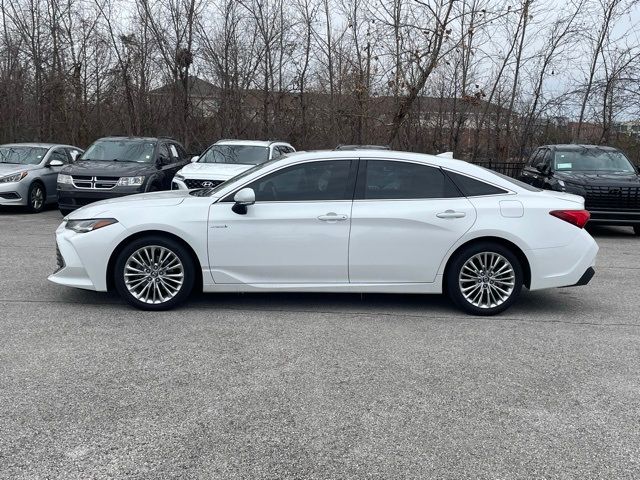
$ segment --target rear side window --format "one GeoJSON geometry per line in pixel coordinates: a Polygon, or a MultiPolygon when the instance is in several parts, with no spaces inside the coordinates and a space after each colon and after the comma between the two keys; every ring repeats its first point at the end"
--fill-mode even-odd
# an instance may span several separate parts
{"type": "Polygon", "coordinates": [[[363,195],[363,199],[416,199],[461,197],[460,193],[446,175],[439,168],[407,162],[393,161],[369,160],[367,164],[363,195]]]}
{"type": "Polygon", "coordinates": [[[449,171],[447,173],[461,191],[466,197],[488,195],[505,194],[507,191],[481,181],[449,171]]]}

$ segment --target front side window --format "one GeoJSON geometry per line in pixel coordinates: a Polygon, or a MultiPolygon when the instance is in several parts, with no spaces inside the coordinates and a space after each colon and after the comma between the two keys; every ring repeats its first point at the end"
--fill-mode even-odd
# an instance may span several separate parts
{"type": "Polygon", "coordinates": [[[242,145],[220,145],[214,144],[199,158],[198,163],[219,163],[238,164],[257,165],[266,162],[269,158],[269,147],[242,145]]]}
{"type": "Polygon", "coordinates": [[[327,200],[343,200],[352,198],[352,186],[349,181],[349,176],[351,161],[343,160],[339,161],[322,161],[310,162],[285,168],[259,179],[247,186],[255,191],[256,201],[304,201],[327,200]]]}
{"type": "Polygon", "coordinates": [[[554,170],[559,171],[595,171],[618,172],[630,173],[635,171],[633,165],[622,152],[595,148],[585,148],[581,150],[556,151],[554,157],[553,162],[554,170]]]}
{"type": "Polygon", "coordinates": [[[82,156],[80,160],[114,161],[148,163],[152,162],[155,148],[155,142],[136,140],[125,140],[116,139],[112,140],[98,140],[91,145],[82,156]]]}
{"type": "Polygon", "coordinates": [[[53,152],[52,153],[49,158],[49,161],[53,160],[57,160],[62,162],[65,164],[69,163],[69,161],[67,156],[64,151],[57,150],[53,152]]]}
{"type": "Polygon", "coordinates": [[[393,161],[369,160],[367,164],[363,199],[411,199],[434,198],[449,198],[461,195],[452,183],[439,168],[407,162],[393,161]]]}
{"type": "Polygon", "coordinates": [[[38,147],[16,146],[0,146],[0,163],[31,165],[37,165],[43,160],[48,150],[47,148],[38,147]]]}

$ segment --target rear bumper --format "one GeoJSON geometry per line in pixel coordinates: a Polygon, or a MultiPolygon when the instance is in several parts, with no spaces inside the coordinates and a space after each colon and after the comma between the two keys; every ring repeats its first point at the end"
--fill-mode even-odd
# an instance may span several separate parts
{"type": "Polygon", "coordinates": [[[570,286],[570,287],[579,286],[584,286],[588,284],[591,280],[595,274],[595,271],[593,267],[589,267],[580,278],[576,284],[570,286]]]}
{"type": "Polygon", "coordinates": [[[560,247],[529,250],[525,252],[529,260],[531,272],[531,283],[530,290],[581,285],[581,282],[589,281],[593,275],[589,276],[588,272],[593,269],[599,248],[596,242],[586,231],[581,229],[572,242],[567,245],[560,247]]]}
{"type": "Polygon", "coordinates": [[[589,210],[591,217],[588,224],[609,225],[627,226],[640,225],[640,211],[629,211],[619,210],[615,211],[607,210],[589,210]]]}
{"type": "Polygon", "coordinates": [[[140,193],[143,191],[138,187],[117,187],[111,190],[91,190],[69,189],[64,189],[58,188],[57,192],[59,208],[65,210],[74,210],[97,201],[120,197],[140,193]]]}

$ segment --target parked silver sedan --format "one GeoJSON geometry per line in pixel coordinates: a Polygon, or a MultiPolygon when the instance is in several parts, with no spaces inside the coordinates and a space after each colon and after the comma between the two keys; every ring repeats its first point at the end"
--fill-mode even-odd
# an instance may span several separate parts
{"type": "Polygon", "coordinates": [[[31,212],[36,213],[41,211],[47,203],[54,203],[58,200],[56,190],[58,173],[64,166],[74,162],[84,151],[75,146],[43,143],[17,143],[0,145],[0,205],[15,205],[26,206],[31,212]]]}

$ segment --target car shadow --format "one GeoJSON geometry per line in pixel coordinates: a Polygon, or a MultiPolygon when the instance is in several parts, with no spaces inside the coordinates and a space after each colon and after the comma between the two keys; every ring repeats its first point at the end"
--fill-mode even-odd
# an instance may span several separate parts
{"type": "Polygon", "coordinates": [[[626,238],[635,236],[635,234],[632,227],[605,226],[603,225],[590,225],[588,224],[586,228],[591,235],[596,238],[626,238]]]}

